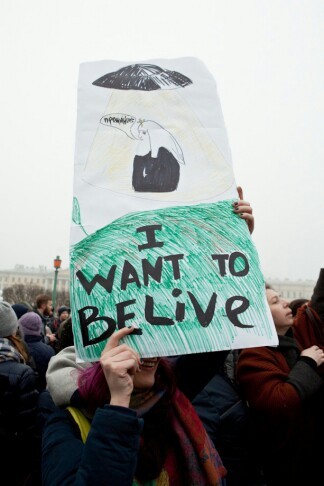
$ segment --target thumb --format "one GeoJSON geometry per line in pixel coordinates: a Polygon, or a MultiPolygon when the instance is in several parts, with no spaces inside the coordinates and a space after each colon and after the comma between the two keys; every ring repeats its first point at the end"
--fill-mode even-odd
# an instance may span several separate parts
{"type": "Polygon", "coordinates": [[[243,200],[243,191],[241,186],[237,186],[237,190],[238,194],[240,200],[243,200]]]}

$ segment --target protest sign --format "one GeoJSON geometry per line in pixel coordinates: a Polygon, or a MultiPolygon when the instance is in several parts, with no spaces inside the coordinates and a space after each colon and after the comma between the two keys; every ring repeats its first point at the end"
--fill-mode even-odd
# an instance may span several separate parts
{"type": "Polygon", "coordinates": [[[125,326],[134,325],[138,329],[125,339],[144,357],[172,355],[253,346],[277,344],[277,337],[264,294],[264,281],[259,266],[258,256],[245,223],[232,210],[232,201],[238,197],[224,123],[214,80],[203,64],[195,58],[186,58],[133,64],[104,61],[80,65],[73,216],[71,236],[71,296],[74,336],[79,359],[89,361],[98,359],[105,344],[113,332],[125,326]]]}

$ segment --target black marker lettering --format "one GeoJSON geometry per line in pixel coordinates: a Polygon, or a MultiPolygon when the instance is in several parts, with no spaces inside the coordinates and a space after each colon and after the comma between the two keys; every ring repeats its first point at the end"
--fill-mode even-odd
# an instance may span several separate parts
{"type": "Polygon", "coordinates": [[[175,280],[180,279],[180,273],[179,260],[183,259],[184,255],[185,254],[175,254],[177,255],[173,255],[165,256],[164,259],[166,261],[170,261],[172,265],[173,273],[173,275],[175,280]]]}
{"type": "Polygon", "coordinates": [[[230,298],[229,298],[226,303],[225,308],[227,316],[233,325],[240,328],[250,328],[255,327],[252,325],[242,324],[238,319],[238,314],[240,314],[247,310],[249,306],[249,300],[246,298],[242,296],[235,296],[230,298]],[[234,305],[235,301],[241,301],[242,303],[241,305],[235,308],[233,308],[233,303],[234,305]]]}
{"type": "Polygon", "coordinates": [[[162,247],[165,243],[157,241],[155,237],[155,231],[163,230],[162,229],[162,225],[149,225],[147,226],[140,227],[135,230],[138,232],[146,232],[147,243],[138,246],[139,251],[146,249],[154,248],[158,247],[162,247]]]}
{"type": "Polygon", "coordinates": [[[228,261],[229,255],[230,254],[214,254],[213,256],[212,254],[212,259],[218,261],[218,265],[221,277],[226,275],[226,267],[225,263],[227,259],[228,261]]]}
{"type": "Polygon", "coordinates": [[[248,274],[249,270],[249,265],[248,261],[246,257],[243,253],[238,252],[234,252],[230,255],[229,262],[229,270],[230,272],[233,276],[242,277],[248,274]],[[242,270],[239,271],[235,271],[235,262],[237,258],[242,258],[244,262],[245,266],[242,270]]]}
{"type": "Polygon", "coordinates": [[[137,287],[140,288],[141,286],[138,275],[135,269],[132,264],[125,260],[121,278],[121,290],[125,290],[126,289],[128,284],[132,283],[136,283],[137,287]]]}
{"type": "Polygon", "coordinates": [[[217,295],[216,293],[213,293],[208,305],[208,306],[205,312],[202,309],[200,305],[195,297],[192,293],[188,291],[188,294],[195,311],[197,318],[199,322],[202,327],[207,327],[210,323],[213,318],[215,310],[217,295]]]}
{"type": "Polygon", "coordinates": [[[116,323],[112,318],[105,316],[98,316],[98,308],[93,306],[86,306],[79,310],[78,309],[83,346],[87,346],[95,344],[109,338],[112,335],[116,328],[116,323]],[[98,321],[105,321],[108,325],[108,329],[99,336],[90,340],[88,330],[89,325],[98,321]],[[91,310],[92,314],[87,318],[85,311],[91,310]]]}
{"type": "Polygon", "coordinates": [[[143,278],[145,287],[146,286],[148,286],[149,278],[149,276],[159,283],[161,282],[162,270],[162,257],[158,257],[156,261],[155,266],[149,263],[147,259],[143,259],[142,262],[143,278]]]}
{"type": "Polygon", "coordinates": [[[147,295],[146,297],[145,310],[145,318],[147,322],[153,325],[170,325],[175,324],[173,320],[169,318],[160,316],[154,316],[154,301],[152,297],[147,295]]]}
{"type": "Polygon", "coordinates": [[[116,268],[116,265],[113,265],[110,269],[106,279],[97,273],[93,279],[89,282],[84,275],[81,270],[76,272],[76,276],[89,296],[94,287],[97,283],[103,287],[108,293],[111,293],[113,286],[116,268]]]}

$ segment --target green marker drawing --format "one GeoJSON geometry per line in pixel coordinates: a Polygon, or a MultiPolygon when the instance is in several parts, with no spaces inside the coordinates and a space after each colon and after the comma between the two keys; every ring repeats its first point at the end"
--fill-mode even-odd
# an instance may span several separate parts
{"type": "Polygon", "coordinates": [[[259,259],[245,222],[232,211],[232,201],[222,201],[217,203],[178,207],[128,214],[92,234],[71,248],[71,293],[74,304],[72,315],[75,342],[80,360],[91,361],[98,359],[110,335],[121,327],[133,325],[140,329],[137,334],[125,337],[125,341],[138,351],[141,357],[164,356],[220,350],[233,348],[238,337],[247,335],[250,341],[271,340],[274,332],[269,323],[264,296],[264,279],[259,267],[259,259]]]}
{"type": "Polygon", "coordinates": [[[75,224],[81,227],[81,228],[87,237],[88,235],[81,222],[81,215],[79,203],[77,197],[73,197],[73,204],[72,219],[75,224]]]}

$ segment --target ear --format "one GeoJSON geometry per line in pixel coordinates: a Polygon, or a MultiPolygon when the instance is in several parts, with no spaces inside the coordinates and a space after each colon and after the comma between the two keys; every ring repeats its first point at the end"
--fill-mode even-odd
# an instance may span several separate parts
{"type": "Polygon", "coordinates": [[[238,194],[240,200],[243,200],[243,191],[241,186],[237,186],[237,190],[238,194]]]}

